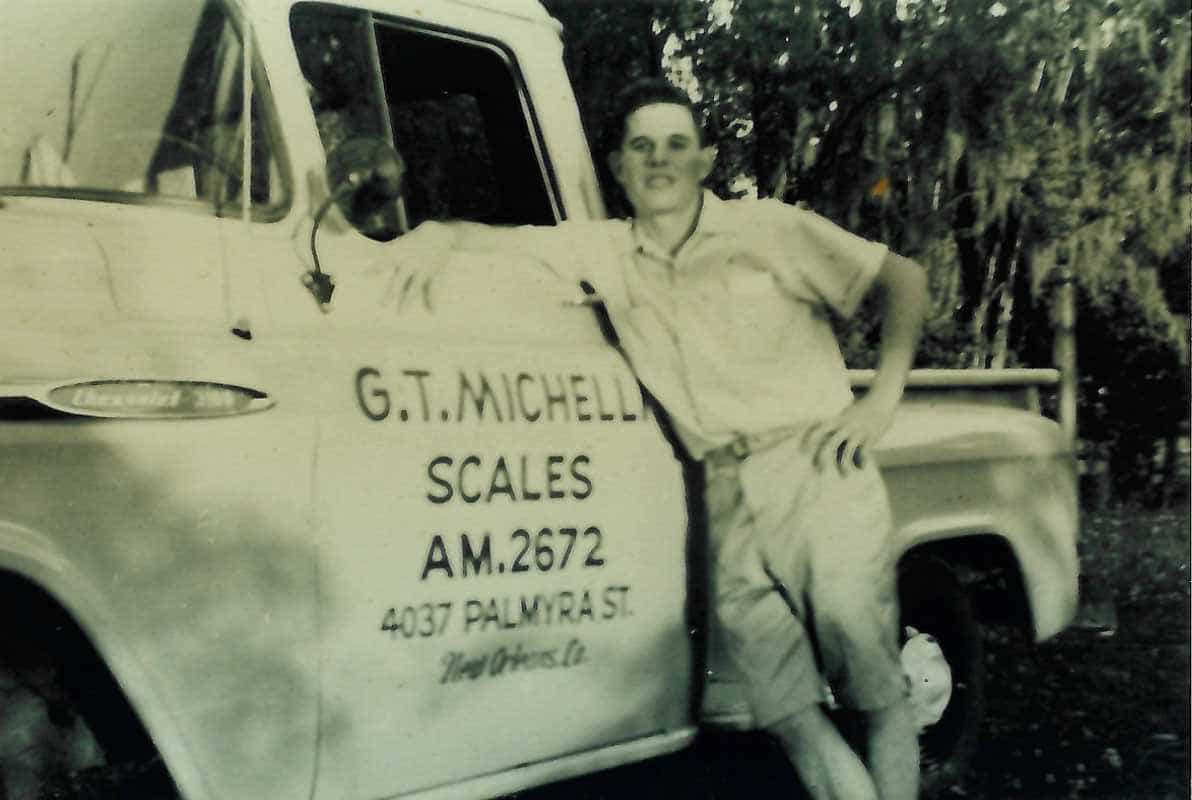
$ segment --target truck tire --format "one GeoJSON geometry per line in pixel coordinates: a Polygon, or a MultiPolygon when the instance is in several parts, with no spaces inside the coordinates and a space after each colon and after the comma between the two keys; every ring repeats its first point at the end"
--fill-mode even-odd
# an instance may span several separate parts
{"type": "Polygon", "coordinates": [[[74,798],[79,794],[73,786],[86,771],[103,764],[103,756],[96,739],[63,690],[60,674],[52,660],[33,643],[16,637],[6,641],[0,654],[0,800],[39,800],[46,797],[74,798]]]}
{"type": "Polygon", "coordinates": [[[97,656],[44,597],[0,585],[0,608],[24,608],[22,617],[0,620],[0,800],[113,800],[129,798],[140,800],[179,800],[176,788],[155,749],[97,656]],[[18,598],[21,602],[1,602],[18,598]]]}
{"type": "Polygon", "coordinates": [[[924,798],[938,797],[961,780],[978,743],[984,708],[984,664],[981,634],[966,590],[949,564],[935,557],[913,556],[899,566],[899,593],[903,631],[908,625],[936,639],[952,672],[952,694],[938,722],[926,728],[920,735],[921,772],[921,791],[924,798]]]}

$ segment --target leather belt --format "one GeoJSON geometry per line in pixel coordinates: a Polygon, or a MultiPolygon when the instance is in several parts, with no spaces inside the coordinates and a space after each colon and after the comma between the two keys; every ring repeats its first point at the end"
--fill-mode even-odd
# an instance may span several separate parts
{"type": "Polygon", "coordinates": [[[702,460],[712,466],[743,462],[753,454],[765,451],[791,438],[804,430],[806,426],[789,426],[770,430],[756,434],[739,434],[730,442],[705,452],[702,460]]]}

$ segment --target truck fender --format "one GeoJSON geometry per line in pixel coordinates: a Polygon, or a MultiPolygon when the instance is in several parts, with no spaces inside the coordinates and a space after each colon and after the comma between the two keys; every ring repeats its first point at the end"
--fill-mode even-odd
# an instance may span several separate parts
{"type": "Polygon", "coordinates": [[[62,610],[64,616],[73,621],[78,633],[95,651],[115,680],[116,686],[139,723],[144,727],[184,797],[207,798],[199,774],[179,732],[168,715],[160,711],[166,707],[155,695],[145,670],[131,654],[131,648],[122,643],[119,628],[101,593],[74,567],[70,558],[49,538],[27,527],[0,520],[0,581],[22,580],[62,610]]]}
{"type": "Polygon", "coordinates": [[[1076,615],[1078,570],[1074,539],[1065,543],[1060,537],[1032,535],[1030,531],[1017,529],[992,514],[975,513],[921,518],[900,529],[897,534],[900,560],[912,552],[928,551],[952,563],[972,566],[978,570],[994,566],[1014,567],[1020,577],[1031,629],[1035,640],[1042,641],[1058,634],[1076,615]]]}

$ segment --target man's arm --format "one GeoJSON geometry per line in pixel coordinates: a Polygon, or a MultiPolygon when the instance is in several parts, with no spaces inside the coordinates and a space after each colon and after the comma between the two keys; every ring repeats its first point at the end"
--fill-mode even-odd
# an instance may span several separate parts
{"type": "Polygon", "coordinates": [[[900,401],[919,340],[928,302],[928,296],[925,270],[914,261],[889,252],[884,260],[875,279],[875,286],[883,292],[882,315],[882,330],[877,375],[867,395],[874,397],[892,408],[900,401]]]}
{"type": "Polygon", "coordinates": [[[394,242],[391,252],[397,273],[398,303],[399,308],[411,294],[421,294],[425,304],[431,308],[431,285],[438,274],[446,265],[452,252],[463,252],[526,258],[540,264],[561,280],[577,283],[586,276],[566,270],[578,260],[565,258],[560,252],[567,236],[559,226],[498,226],[466,221],[427,221],[394,242]]]}
{"type": "Polygon", "coordinates": [[[500,226],[468,221],[426,221],[412,232],[415,236],[427,228],[450,250],[514,256],[540,256],[547,241],[558,235],[557,226],[500,226]]]}
{"type": "Polygon", "coordinates": [[[915,262],[892,253],[887,253],[874,280],[874,285],[882,294],[882,329],[877,374],[868,392],[836,417],[812,426],[804,438],[804,445],[814,449],[813,461],[820,467],[835,459],[838,470],[845,474],[859,464],[865,447],[875,443],[891,427],[895,410],[901,399],[920,335],[928,301],[925,270],[915,262]]]}

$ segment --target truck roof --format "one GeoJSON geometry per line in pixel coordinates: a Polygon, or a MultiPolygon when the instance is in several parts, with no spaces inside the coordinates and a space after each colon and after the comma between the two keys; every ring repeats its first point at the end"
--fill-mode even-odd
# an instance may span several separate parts
{"type": "MultiPolygon", "coordinates": [[[[460,6],[480,8],[508,15],[540,22],[552,23],[553,19],[538,0],[370,0],[360,0],[356,2],[349,0],[322,0],[325,4],[375,8],[407,15],[432,3],[438,6],[445,3],[460,6]]],[[[289,7],[297,0],[234,0],[247,8],[259,11],[289,7]]]]}

